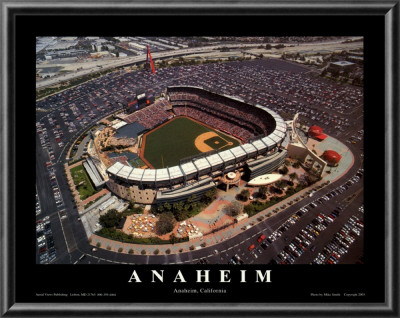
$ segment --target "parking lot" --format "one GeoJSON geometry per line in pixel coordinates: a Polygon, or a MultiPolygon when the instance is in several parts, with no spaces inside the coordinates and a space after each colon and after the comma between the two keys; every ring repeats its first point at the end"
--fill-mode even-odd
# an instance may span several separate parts
{"type": "Polygon", "coordinates": [[[270,220],[256,225],[256,232],[235,244],[224,244],[210,256],[206,257],[199,263],[215,263],[236,265],[241,264],[309,264],[323,262],[327,264],[347,263],[351,264],[357,261],[362,255],[362,249],[351,249],[353,243],[359,240],[362,247],[363,237],[363,206],[362,183],[363,170],[361,167],[352,178],[338,185],[325,194],[318,196],[309,197],[310,202],[304,206],[280,220],[270,220]],[[346,201],[349,197],[355,199],[350,202],[346,201]],[[324,255],[323,261],[320,255],[324,255]]]}
{"type": "MultiPolygon", "coordinates": [[[[301,122],[306,125],[316,123],[343,142],[350,138],[349,146],[357,146],[357,156],[361,156],[359,149],[363,139],[362,112],[363,97],[361,89],[351,86],[334,84],[309,75],[307,68],[276,60],[262,60],[176,67],[159,69],[155,75],[142,71],[133,72],[122,70],[115,71],[86,83],[38,101],[36,107],[42,110],[37,112],[36,128],[37,132],[36,173],[41,177],[37,179],[37,192],[40,211],[37,218],[46,216],[65,209],[68,217],[77,213],[63,174],[63,164],[69,148],[78,137],[98,121],[121,109],[128,103],[135,99],[137,90],[158,96],[170,85],[192,85],[199,86],[225,94],[239,97],[250,103],[264,105],[283,115],[299,113],[301,122]],[[357,120],[352,123],[352,116],[357,120]]],[[[84,232],[82,225],[75,225],[78,232],[65,230],[63,236],[79,235],[84,232]]],[[[253,257],[258,248],[245,261],[260,262],[261,257],[253,257]]],[[[291,241],[282,246],[282,250],[286,245],[290,246],[291,241]]],[[[66,227],[70,227],[69,222],[64,222],[66,227]]],[[[74,242],[71,238],[65,241],[74,242]]]]}

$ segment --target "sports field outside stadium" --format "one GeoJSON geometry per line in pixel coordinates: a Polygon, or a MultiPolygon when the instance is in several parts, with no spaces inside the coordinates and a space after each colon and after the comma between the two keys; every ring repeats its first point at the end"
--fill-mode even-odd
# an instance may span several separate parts
{"type": "Polygon", "coordinates": [[[212,150],[226,150],[237,146],[241,143],[236,139],[220,132],[195,120],[185,117],[178,117],[171,120],[152,131],[144,135],[142,146],[142,159],[155,169],[160,168],[171,167],[179,164],[180,159],[195,155],[212,150]]]}

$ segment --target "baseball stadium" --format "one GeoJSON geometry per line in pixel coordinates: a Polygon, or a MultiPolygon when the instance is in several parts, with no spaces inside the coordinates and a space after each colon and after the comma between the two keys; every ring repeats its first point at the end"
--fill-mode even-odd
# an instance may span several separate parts
{"type": "Polygon", "coordinates": [[[209,189],[234,182],[231,178],[249,180],[276,170],[284,161],[288,152],[281,146],[287,134],[287,125],[277,113],[263,106],[250,104],[239,98],[220,94],[193,86],[169,86],[160,99],[145,107],[131,111],[126,110],[116,115],[117,119],[103,129],[96,132],[88,149],[89,161],[96,166],[110,191],[124,199],[144,204],[158,204],[178,202],[191,197],[199,200],[209,189]]]}

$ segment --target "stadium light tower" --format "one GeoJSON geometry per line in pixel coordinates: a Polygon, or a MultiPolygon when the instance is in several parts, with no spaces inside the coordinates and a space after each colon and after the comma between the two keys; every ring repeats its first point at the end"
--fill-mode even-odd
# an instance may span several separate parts
{"type": "Polygon", "coordinates": [[[155,71],[155,69],[154,64],[152,59],[150,50],[149,45],[147,45],[147,49],[146,62],[148,66],[150,61],[150,63],[153,74],[157,73],[155,71]]]}

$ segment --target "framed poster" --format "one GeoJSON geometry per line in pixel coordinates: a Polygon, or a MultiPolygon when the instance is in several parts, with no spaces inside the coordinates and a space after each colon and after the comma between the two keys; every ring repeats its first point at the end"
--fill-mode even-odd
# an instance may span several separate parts
{"type": "Polygon", "coordinates": [[[198,316],[325,315],[398,316],[398,268],[396,198],[396,155],[398,82],[398,6],[391,4],[337,3],[236,3],[216,5],[180,3],[156,4],[94,3],[47,5],[31,2],[26,5],[3,4],[3,175],[2,314],[63,316],[100,315],[198,316]]]}

